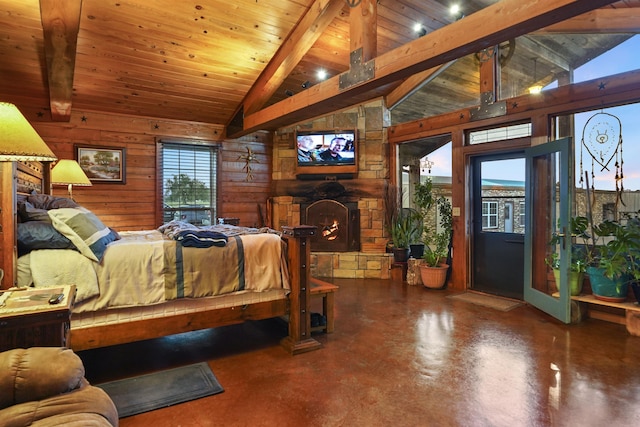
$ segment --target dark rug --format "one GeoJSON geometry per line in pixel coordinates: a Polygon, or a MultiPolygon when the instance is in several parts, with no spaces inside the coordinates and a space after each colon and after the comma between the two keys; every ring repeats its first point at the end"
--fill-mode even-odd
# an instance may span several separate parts
{"type": "Polygon", "coordinates": [[[114,402],[120,418],[126,417],[220,393],[224,391],[206,362],[177,368],[95,385],[106,391],[114,402]]]}

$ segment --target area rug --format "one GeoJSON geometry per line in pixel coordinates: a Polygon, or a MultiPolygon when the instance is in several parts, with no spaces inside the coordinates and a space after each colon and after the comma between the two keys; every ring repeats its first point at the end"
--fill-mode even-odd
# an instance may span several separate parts
{"type": "Polygon", "coordinates": [[[120,418],[126,417],[220,393],[224,391],[206,362],[195,364],[158,372],[95,385],[106,391],[114,402],[120,418]]]}
{"type": "Polygon", "coordinates": [[[467,302],[491,308],[502,311],[508,311],[524,304],[520,302],[496,296],[469,292],[458,294],[449,296],[450,298],[467,302]]]}

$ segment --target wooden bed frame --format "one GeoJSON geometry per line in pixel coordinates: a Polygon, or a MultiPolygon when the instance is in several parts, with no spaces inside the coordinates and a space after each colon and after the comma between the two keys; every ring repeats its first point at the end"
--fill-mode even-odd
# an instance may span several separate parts
{"type": "MultiPolygon", "coordinates": [[[[276,317],[288,316],[288,335],[280,342],[292,355],[317,349],[322,345],[311,337],[310,314],[310,270],[309,266],[310,254],[310,238],[316,233],[316,227],[306,226],[295,227],[283,227],[283,237],[287,242],[287,259],[289,271],[291,291],[287,297],[276,300],[202,311],[167,315],[162,317],[142,319],[123,323],[91,326],[69,331],[71,347],[76,351],[125,343],[160,337],[185,332],[240,323],[246,320],[258,320],[276,317]]],[[[17,279],[16,268],[17,260],[16,255],[17,201],[20,194],[26,194],[34,190],[45,193],[49,192],[49,165],[38,162],[24,162],[10,163],[0,163],[1,214],[0,233],[2,267],[6,273],[1,287],[7,289],[16,284],[17,279]]]]}

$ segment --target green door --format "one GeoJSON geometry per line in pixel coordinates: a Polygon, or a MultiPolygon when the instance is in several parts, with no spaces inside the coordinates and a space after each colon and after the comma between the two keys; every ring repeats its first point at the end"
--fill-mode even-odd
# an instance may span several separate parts
{"type": "Polygon", "coordinates": [[[571,241],[569,229],[571,206],[574,185],[570,137],[527,149],[525,154],[527,178],[525,188],[525,210],[526,214],[524,300],[565,323],[570,323],[570,293],[568,283],[571,249],[571,241]],[[567,236],[555,249],[560,257],[560,292],[556,291],[553,280],[549,280],[549,270],[544,260],[550,250],[549,241],[553,233],[559,233],[567,236]]]}

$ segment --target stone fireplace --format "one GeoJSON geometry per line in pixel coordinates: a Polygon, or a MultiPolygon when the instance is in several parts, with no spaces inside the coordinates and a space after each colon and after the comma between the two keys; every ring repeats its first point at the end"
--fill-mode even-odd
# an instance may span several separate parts
{"type": "Polygon", "coordinates": [[[348,202],[342,203],[336,200],[324,199],[308,204],[301,204],[301,223],[309,225],[314,225],[318,227],[318,232],[314,238],[312,238],[311,243],[315,251],[326,252],[347,252],[360,250],[360,217],[358,207],[356,202],[348,202]]]}
{"type": "Polygon", "coordinates": [[[311,275],[318,277],[355,278],[390,278],[392,257],[385,251],[389,238],[386,232],[383,193],[389,178],[389,147],[386,141],[386,127],[390,125],[390,114],[380,99],[352,108],[339,111],[292,127],[279,129],[273,136],[272,190],[267,205],[268,222],[272,228],[302,224],[317,225],[319,234],[316,241],[311,241],[311,275]],[[358,160],[358,173],[351,179],[334,176],[319,176],[302,180],[297,176],[296,161],[297,149],[295,135],[298,130],[335,129],[350,129],[357,128],[358,160]]]}

